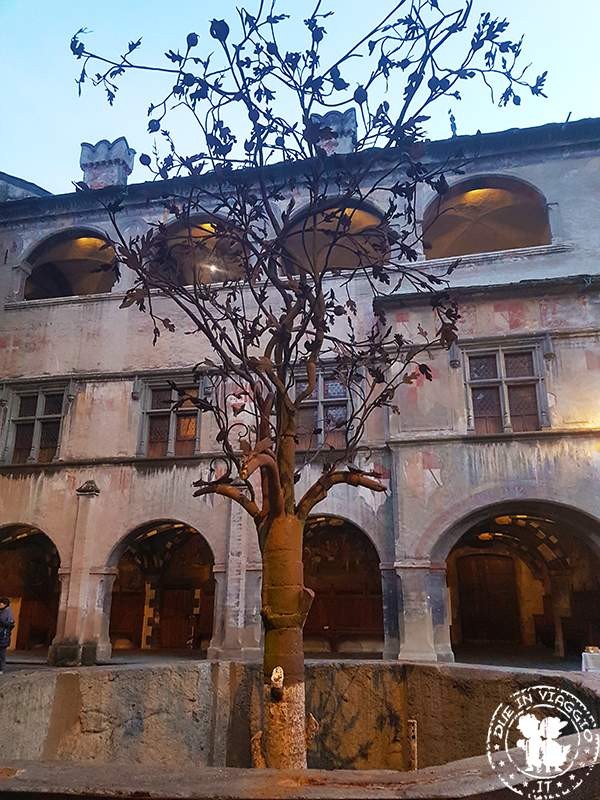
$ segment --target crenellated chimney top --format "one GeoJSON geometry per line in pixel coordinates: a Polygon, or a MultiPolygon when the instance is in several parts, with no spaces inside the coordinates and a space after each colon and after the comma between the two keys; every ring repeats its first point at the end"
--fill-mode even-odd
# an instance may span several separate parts
{"type": "Polygon", "coordinates": [[[85,142],[81,144],[81,150],[80,165],[84,174],[84,182],[92,189],[99,189],[110,186],[126,185],[128,177],[132,171],[135,153],[129,146],[125,137],[120,137],[111,143],[105,139],[101,140],[94,145],[85,142]]]}
{"type": "Polygon", "coordinates": [[[323,131],[317,146],[328,155],[352,153],[355,147],[357,139],[357,121],[355,109],[350,107],[346,112],[330,111],[323,115],[311,114],[311,122],[323,131]]]}

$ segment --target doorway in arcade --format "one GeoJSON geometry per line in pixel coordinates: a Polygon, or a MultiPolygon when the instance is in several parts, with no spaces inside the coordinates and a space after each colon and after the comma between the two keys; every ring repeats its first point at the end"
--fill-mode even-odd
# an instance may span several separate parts
{"type": "Polygon", "coordinates": [[[10,650],[36,650],[42,653],[49,647],[55,634],[60,592],[60,584],[58,576],[59,556],[56,548],[48,536],[38,529],[27,525],[11,525],[0,529],[0,595],[9,597],[16,623],[12,636],[10,650]]]}
{"type": "Polygon", "coordinates": [[[495,514],[475,525],[460,538],[448,557],[448,577],[452,614],[451,639],[458,661],[465,654],[481,663],[492,661],[500,654],[509,652],[515,662],[537,652],[544,658],[577,660],[586,646],[600,646],[600,562],[589,536],[590,523],[583,524],[568,511],[539,505],[533,508],[515,506],[495,514]]]}
{"type": "Polygon", "coordinates": [[[110,638],[114,650],[147,650],[194,651],[200,658],[205,656],[212,635],[215,585],[213,574],[213,557],[209,545],[197,530],[178,521],[163,521],[142,526],[131,533],[125,542],[118,563],[118,573],[113,587],[110,623],[110,638]]]}
{"type": "Polygon", "coordinates": [[[316,593],[304,629],[305,654],[321,657],[381,657],[384,643],[382,587],[379,556],[373,544],[362,530],[342,518],[330,516],[316,516],[308,520],[304,535],[304,584],[316,593]]]}

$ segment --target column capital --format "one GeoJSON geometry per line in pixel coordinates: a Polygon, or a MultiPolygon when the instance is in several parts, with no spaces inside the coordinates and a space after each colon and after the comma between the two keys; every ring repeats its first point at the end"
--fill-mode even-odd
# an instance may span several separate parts
{"type": "Polygon", "coordinates": [[[393,563],[393,568],[398,569],[409,569],[433,571],[446,571],[446,566],[445,562],[433,562],[428,559],[412,558],[406,558],[408,559],[398,560],[393,563]]]}
{"type": "Polygon", "coordinates": [[[84,482],[81,486],[76,489],[76,494],[79,496],[83,496],[94,497],[100,495],[100,490],[93,478],[84,482]]]}
{"type": "Polygon", "coordinates": [[[89,575],[102,575],[117,576],[119,572],[118,567],[99,566],[97,567],[91,567],[89,571],[89,575]]]}

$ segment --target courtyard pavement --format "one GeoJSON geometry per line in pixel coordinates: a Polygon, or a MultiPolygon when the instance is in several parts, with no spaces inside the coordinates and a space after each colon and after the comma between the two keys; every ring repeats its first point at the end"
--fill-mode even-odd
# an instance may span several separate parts
{"type": "MultiPolygon", "coordinates": [[[[461,664],[496,667],[501,668],[568,672],[581,670],[581,657],[573,656],[563,659],[554,656],[551,651],[544,647],[518,648],[496,645],[484,650],[480,647],[459,647],[455,654],[455,664],[461,664]]],[[[203,660],[195,650],[158,651],[116,650],[107,665],[114,666],[153,665],[177,662],[203,660]]],[[[8,653],[7,664],[7,672],[36,669],[49,670],[54,669],[46,663],[47,652],[44,648],[30,651],[14,651],[8,653]]],[[[362,657],[351,656],[326,658],[308,655],[305,660],[310,663],[325,663],[335,661],[364,660],[374,660],[368,656],[362,657]]]]}

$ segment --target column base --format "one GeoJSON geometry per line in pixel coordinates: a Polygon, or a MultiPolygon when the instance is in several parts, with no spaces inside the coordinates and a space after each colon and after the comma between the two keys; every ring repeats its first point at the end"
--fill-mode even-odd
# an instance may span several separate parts
{"type": "Polygon", "coordinates": [[[447,649],[446,648],[442,649],[439,649],[436,651],[437,661],[441,663],[454,663],[455,659],[454,653],[451,648],[447,649]]]}
{"type": "Polygon", "coordinates": [[[78,642],[63,641],[58,643],[53,643],[49,649],[48,656],[48,663],[53,666],[80,666],[82,663],[82,644],[78,642]]]}
{"type": "Polygon", "coordinates": [[[108,642],[98,642],[96,646],[96,663],[103,663],[111,661],[112,653],[112,644],[109,640],[108,642]]]}
{"type": "Polygon", "coordinates": [[[207,651],[207,660],[216,661],[242,661],[247,660],[244,656],[244,652],[241,648],[213,647],[209,647],[207,651]]]}
{"type": "Polygon", "coordinates": [[[395,660],[401,662],[412,663],[416,662],[435,663],[454,663],[455,659],[453,651],[444,649],[435,651],[427,650],[420,651],[416,650],[407,650],[401,650],[395,660]]]}
{"type": "Polygon", "coordinates": [[[262,662],[263,657],[263,653],[262,648],[258,647],[243,647],[242,650],[242,660],[245,662],[262,662]]]}
{"type": "Polygon", "coordinates": [[[108,645],[108,651],[105,645],[99,646],[97,642],[88,642],[82,643],[74,641],[62,641],[51,645],[48,655],[48,663],[54,666],[92,666],[97,664],[99,660],[110,660],[111,645],[108,645]]]}
{"type": "Polygon", "coordinates": [[[397,657],[397,661],[401,662],[412,663],[419,662],[434,663],[438,663],[437,653],[430,651],[401,650],[397,657]]]}

